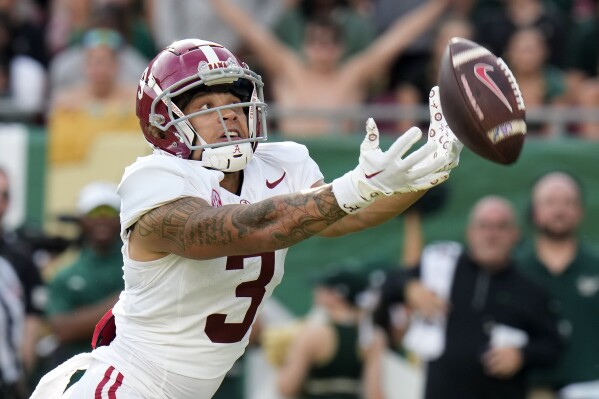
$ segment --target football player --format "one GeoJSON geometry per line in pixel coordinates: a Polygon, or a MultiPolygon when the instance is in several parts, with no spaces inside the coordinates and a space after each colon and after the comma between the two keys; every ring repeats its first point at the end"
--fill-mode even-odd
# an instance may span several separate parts
{"type": "Polygon", "coordinates": [[[266,143],[267,129],[262,79],[230,51],[216,43],[195,39],[179,40],[160,52],[150,63],[140,79],[136,105],[142,133],[154,150],[152,155],[142,157],[126,169],[118,190],[122,200],[121,215],[125,288],[113,310],[98,327],[97,349],[68,361],[42,378],[32,398],[60,398],[70,375],[77,368],[88,369],[82,378],[63,396],[75,399],[94,398],[130,399],[135,398],[163,398],[192,399],[211,398],[232,365],[244,352],[252,325],[263,304],[281,280],[287,248],[314,235],[337,236],[375,226],[401,213],[428,189],[447,180],[450,170],[457,165],[461,146],[442,118],[436,87],[432,95],[432,140],[406,155],[422,134],[415,126],[400,136],[387,151],[380,150],[378,129],[372,119],[368,120],[357,167],[327,185],[305,146],[291,142],[266,143]],[[116,328],[116,337],[104,334],[116,328]]]}

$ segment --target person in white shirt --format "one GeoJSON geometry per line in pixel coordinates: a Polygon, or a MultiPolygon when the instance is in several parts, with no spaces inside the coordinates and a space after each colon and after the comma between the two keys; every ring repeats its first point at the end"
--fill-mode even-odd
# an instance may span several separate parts
{"type": "Polygon", "coordinates": [[[309,156],[307,148],[294,142],[263,143],[267,136],[262,79],[227,49],[218,44],[197,39],[187,39],[172,43],[154,58],[143,73],[138,89],[136,109],[144,136],[154,149],[154,154],[140,158],[126,169],[119,187],[125,287],[111,313],[96,327],[101,340],[91,354],[77,356],[49,373],[40,382],[32,398],[171,398],[184,399],[211,398],[227,372],[244,351],[256,316],[281,279],[287,248],[314,235],[337,236],[371,227],[396,216],[418,199],[426,190],[446,180],[451,169],[457,165],[462,146],[445,123],[438,101],[438,87],[431,94],[432,129],[438,133],[424,145],[407,155],[408,150],[421,138],[421,130],[413,127],[397,139],[386,152],[379,148],[379,133],[373,120],[369,118],[358,167],[326,185],[318,166],[309,156]],[[80,381],[62,395],[69,376],[77,368],[88,369],[80,381]],[[116,338],[106,333],[116,328],[116,338]]]}

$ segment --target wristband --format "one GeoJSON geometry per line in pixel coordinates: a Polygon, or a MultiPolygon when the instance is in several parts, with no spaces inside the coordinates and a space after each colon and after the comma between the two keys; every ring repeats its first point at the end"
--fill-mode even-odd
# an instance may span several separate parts
{"type": "Polygon", "coordinates": [[[366,198],[361,195],[360,194],[354,182],[353,174],[356,172],[353,170],[332,181],[332,191],[341,209],[350,214],[357,212],[371,204],[373,202],[373,198],[366,198]]]}

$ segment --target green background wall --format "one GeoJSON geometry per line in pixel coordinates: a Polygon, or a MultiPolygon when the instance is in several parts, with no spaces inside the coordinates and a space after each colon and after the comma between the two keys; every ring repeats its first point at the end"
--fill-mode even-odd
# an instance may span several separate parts
{"type": "MultiPolygon", "coordinates": [[[[522,217],[525,235],[531,230],[524,220],[531,182],[543,172],[559,169],[573,173],[581,179],[586,190],[587,213],[582,230],[585,238],[599,246],[599,180],[598,176],[599,142],[590,142],[573,139],[561,139],[543,140],[528,139],[518,162],[511,166],[501,166],[479,158],[467,150],[463,151],[459,167],[453,171],[448,182],[449,198],[444,208],[424,219],[425,242],[436,240],[462,240],[466,216],[471,205],[482,195],[497,194],[511,199],[522,217]]],[[[367,231],[335,239],[314,237],[290,249],[288,254],[285,276],[282,283],[275,292],[275,296],[297,314],[302,314],[308,309],[310,302],[310,288],[309,279],[329,263],[337,261],[360,263],[394,263],[400,258],[403,235],[402,216],[367,231]]],[[[331,181],[356,165],[361,135],[341,138],[335,137],[303,141],[308,147],[313,158],[319,163],[327,181],[331,181]]],[[[28,222],[38,224],[43,218],[46,136],[44,130],[32,130],[29,140],[29,164],[26,205],[28,222]]],[[[384,137],[381,147],[387,148],[391,140],[384,137]]]]}
{"type": "MultiPolygon", "coordinates": [[[[525,236],[531,231],[525,219],[531,182],[541,174],[547,171],[559,169],[573,173],[583,182],[587,211],[582,230],[585,238],[599,246],[599,171],[597,165],[599,158],[599,142],[590,142],[571,139],[539,140],[530,139],[526,142],[520,159],[510,167],[495,164],[478,157],[466,149],[462,153],[459,167],[453,171],[448,182],[449,196],[445,208],[425,218],[423,227],[426,242],[437,240],[455,240],[462,241],[466,218],[470,207],[481,196],[492,194],[502,195],[513,201],[522,219],[522,226],[525,236]]],[[[402,216],[369,230],[334,239],[314,237],[290,249],[287,257],[285,277],[274,295],[300,315],[308,309],[310,298],[309,279],[330,262],[341,261],[369,263],[396,263],[401,254],[403,235],[402,216]]],[[[311,155],[320,165],[326,180],[330,181],[356,165],[360,137],[353,137],[346,140],[332,139],[303,142],[310,148],[311,155]]],[[[388,139],[381,147],[388,148],[388,139]]]]}

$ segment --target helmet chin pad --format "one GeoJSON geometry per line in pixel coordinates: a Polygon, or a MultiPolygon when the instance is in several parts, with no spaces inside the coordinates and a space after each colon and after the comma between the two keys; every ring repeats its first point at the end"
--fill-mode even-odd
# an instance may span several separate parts
{"type": "Polygon", "coordinates": [[[253,152],[252,143],[246,142],[238,144],[234,144],[213,148],[204,148],[202,151],[201,161],[202,166],[224,172],[236,172],[242,170],[249,163],[253,156],[253,152]]]}

